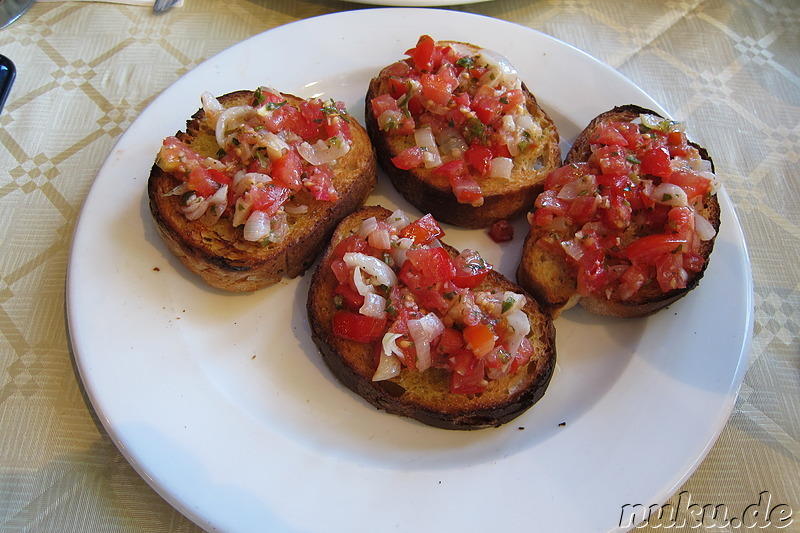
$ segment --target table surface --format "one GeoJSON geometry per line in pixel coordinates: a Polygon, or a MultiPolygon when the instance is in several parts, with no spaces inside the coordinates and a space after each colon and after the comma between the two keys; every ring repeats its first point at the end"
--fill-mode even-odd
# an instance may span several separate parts
{"type": "MultiPolygon", "coordinates": [[[[277,26],[313,16],[371,6],[337,1],[188,0],[185,6],[156,17],[148,7],[96,2],[40,2],[0,34],[0,52],[15,61],[18,76],[0,118],[0,232],[3,252],[0,261],[0,531],[195,531],[199,528],[167,503],[132,469],[105,432],[86,396],[75,368],[65,316],[65,277],[72,235],[83,202],[99,168],[122,133],[158,94],[199,63],[245,38],[277,26]]],[[[552,35],[600,59],[640,86],[673,115],[690,124],[694,139],[710,148],[744,230],[753,267],[755,316],[750,363],[731,417],[712,450],[670,502],[678,506],[681,496],[701,505],[725,504],[732,512],[745,509],[768,491],[772,504],[786,504],[794,514],[791,525],[782,531],[800,531],[800,414],[800,279],[798,268],[800,181],[797,177],[800,160],[800,4],[794,0],[695,0],[673,1],[497,0],[446,7],[514,22],[552,35]]],[[[653,523],[642,530],[660,530],[653,523]]]]}

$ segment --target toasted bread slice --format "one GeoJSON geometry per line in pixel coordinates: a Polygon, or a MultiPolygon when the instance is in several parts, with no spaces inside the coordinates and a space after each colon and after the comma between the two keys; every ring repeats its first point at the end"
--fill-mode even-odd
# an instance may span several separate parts
{"type": "MultiPolygon", "coordinates": [[[[153,165],[148,183],[149,206],[157,228],[168,248],[189,269],[213,287],[236,292],[253,291],[278,282],[283,278],[293,278],[304,273],[321,250],[339,221],[362,205],[376,184],[376,164],[374,151],[364,128],[353,117],[348,117],[353,147],[337,161],[333,169],[332,183],[338,195],[336,200],[319,200],[305,188],[295,192],[291,201],[296,205],[306,206],[306,212],[287,212],[288,231],[280,242],[255,242],[244,239],[242,226],[234,227],[226,216],[210,222],[206,216],[191,221],[181,212],[182,196],[170,193],[183,182],[170,172],[163,171],[157,164],[153,165]]],[[[177,138],[202,156],[217,159],[220,147],[205,111],[201,108],[187,123],[186,131],[177,133],[177,138]]],[[[255,91],[238,91],[217,98],[224,108],[252,104],[255,91]]],[[[297,106],[302,100],[296,96],[282,94],[288,105],[297,106]]]]}
{"type": "MultiPolygon", "coordinates": [[[[368,206],[352,214],[340,224],[312,279],[308,297],[307,310],[313,338],[326,364],[341,383],[376,407],[390,413],[414,419],[438,428],[467,430],[499,426],[520,415],[543,396],[551,378],[556,361],[555,332],[551,319],[539,306],[535,300],[528,296],[523,310],[530,320],[531,328],[528,338],[533,346],[533,355],[528,363],[515,372],[490,382],[485,391],[478,394],[463,394],[450,392],[450,373],[447,369],[432,367],[422,372],[404,367],[396,377],[382,381],[372,381],[377,365],[376,350],[380,350],[381,340],[365,344],[344,339],[333,333],[332,318],[337,309],[334,303],[334,291],[338,282],[331,269],[331,258],[336,245],[354,233],[365,219],[374,217],[383,221],[392,213],[380,206],[368,206]]],[[[488,290],[492,288],[523,293],[522,289],[493,270],[475,290],[488,290]]],[[[458,251],[444,244],[451,257],[455,257],[458,251]]]]}
{"type": "MultiPolygon", "coordinates": [[[[555,231],[551,228],[539,227],[533,222],[524,244],[522,256],[517,273],[517,280],[520,285],[537,297],[547,311],[554,317],[578,303],[594,314],[619,317],[638,317],[652,314],[681,298],[697,286],[706,269],[720,223],[720,206],[716,195],[712,192],[703,196],[694,206],[694,210],[711,224],[714,236],[700,242],[696,254],[702,258],[702,267],[695,271],[687,271],[688,278],[684,287],[665,290],[653,279],[643,285],[629,297],[621,298],[617,291],[609,289],[602,292],[595,291],[582,296],[578,292],[576,269],[564,253],[555,253],[551,246],[543,245],[549,240],[552,244],[573,238],[580,227],[573,224],[555,231]]],[[[597,116],[577,137],[565,160],[564,166],[587,162],[592,154],[593,137],[603,125],[612,122],[629,122],[637,120],[642,114],[661,118],[657,112],[635,105],[625,105],[616,107],[597,116]]],[[[656,228],[639,225],[634,221],[621,236],[620,246],[625,247],[638,238],[656,233],[656,228]]],[[[713,173],[713,163],[706,150],[695,143],[689,142],[708,165],[713,173]]]]}
{"type": "MultiPolygon", "coordinates": [[[[391,160],[416,144],[413,134],[398,135],[382,130],[371,102],[374,98],[391,92],[392,77],[397,68],[396,63],[385,68],[371,80],[366,97],[365,124],[376,149],[379,164],[389,177],[394,187],[413,205],[423,213],[431,213],[437,220],[465,228],[486,228],[499,219],[512,219],[527,212],[542,189],[544,180],[548,173],[560,164],[561,156],[556,126],[525,84],[521,82],[521,89],[524,94],[524,110],[532,119],[538,134],[519,155],[513,157],[513,168],[510,177],[497,177],[479,176],[474,169],[467,169],[479,184],[483,203],[462,203],[455,197],[450,178],[437,172],[436,168],[421,167],[405,170],[397,167],[391,160]]],[[[450,46],[467,56],[476,56],[483,50],[475,45],[442,40],[438,45],[450,46]]],[[[474,93],[475,83],[468,86],[463,83],[453,93],[474,93]]],[[[410,58],[397,63],[414,64],[410,58]]]]}

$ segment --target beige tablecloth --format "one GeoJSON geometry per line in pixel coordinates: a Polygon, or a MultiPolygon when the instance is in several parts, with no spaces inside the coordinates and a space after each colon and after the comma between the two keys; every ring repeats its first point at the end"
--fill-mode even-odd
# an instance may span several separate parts
{"type": "MultiPolygon", "coordinates": [[[[192,0],[180,9],[155,17],[148,8],[106,3],[62,2],[37,4],[17,22],[0,32],[0,52],[16,62],[18,77],[0,118],[0,236],[0,531],[195,531],[196,526],[165,502],[126,462],[104,430],[82,390],[69,346],[65,312],[65,277],[72,233],[88,189],[115,142],[149,102],[184,73],[228,46],[264,30],[307,17],[368,6],[334,1],[192,0]]],[[[744,229],[752,261],[755,290],[755,320],[750,365],[731,418],[711,452],[670,502],[677,506],[682,495],[701,505],[724,504],[736,514],[768,492],[773,505],[784,504],[795,514],[786,531],[800,531],[800,410],[800,277],[798,273],[800,178],[800,5],[794,0],[694,0],[672,1],[498,0],[448,8],[493,16],[541,30],[583,50],[614,67],[645,90],[674,115],[688,122],[697,141],[711,148],[744,229]]],[[[519,530],[536,531],[535,524],[527,524],[519,530]]]]}

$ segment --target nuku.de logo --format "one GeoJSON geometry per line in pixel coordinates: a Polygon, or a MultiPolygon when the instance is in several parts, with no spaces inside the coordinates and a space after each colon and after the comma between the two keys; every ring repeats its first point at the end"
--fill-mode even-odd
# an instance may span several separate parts
{"type": "Polygon", "coordinates": [[[679,494],[677,505],[670,504],[645,506],[641,504],[623,504],[619,524],[620,528],[641,528],[648,525],[655,528],[701,528],[762,529],[770,526],[778,529],[785,528],[793,523],[793,509],[787,504],[773,504],[770,491],[762,491],[759,495],[758,503],[750,504],[742,511],[741,516],[732,516],[726,504],[710,504],[700,505],[691,501],[691,494],[686,490],[679,494]]]}

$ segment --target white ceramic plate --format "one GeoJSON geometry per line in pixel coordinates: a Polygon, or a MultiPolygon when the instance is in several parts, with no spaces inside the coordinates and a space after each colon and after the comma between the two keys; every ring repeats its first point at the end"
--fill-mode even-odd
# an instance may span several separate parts
{"type": "MultiPolygon", "coordinates": [[[[616,530],[625,504],[660,504],[676,491],[701,461],[727,421],[745,369],[752,323],[751,273],[742,233],[726,193],[720,192],[724,220],[706,276],[694,293],[650,319],[606,320],[574,310],[557,320],[558,367],[545,398],[522,416],[500,429],[465,432],[442,431],[377,411],[334,381],[310,340],[305,310],[308,276],[249,294],[229,294],[207,288],[170,256],[157,235],[149,214],[145,189],[149,169],[163,137],[174,133],[199,106],[199,94],[207,89],[217,94],[266,84],[307,97],[322,95],[344,101],[360,121],[368,79],[386,64],[402,57],[423,32],[438,38],[476,42],[507,55],[556,122],[563,137],[570,141],[592,116],[617,104],[635,103],[660,109],[646,94],[610,68],[575,49],[530,29],[493,19],[446,10],[376,9],[340,13],[290,24],[250,38],[200,65],[159,96],[126,131],[102,168],[88,196],[74,236],[67,285],[69,328],[79,371],[99,417],[126,458],[163,497],[204,528],[215,531],[513,531],[535,524],[538,531],[587,532],[616,530]]],[[[494,245],[482,231],[447,229],[453,245],[478,247],[503,273],[513,275],[525,229],[518,225],[515,241],[494,245]]],[[[415,212],[382,181],[370,202],[415,212]]]]}
{"type": "Polygon", "coordinates": [[[386,6],[409,7],[426,7],[447,6],[478,3],[492,1],[490,0],[346,0],[348,1],[361,4],[369,4],[386,6]]]}

